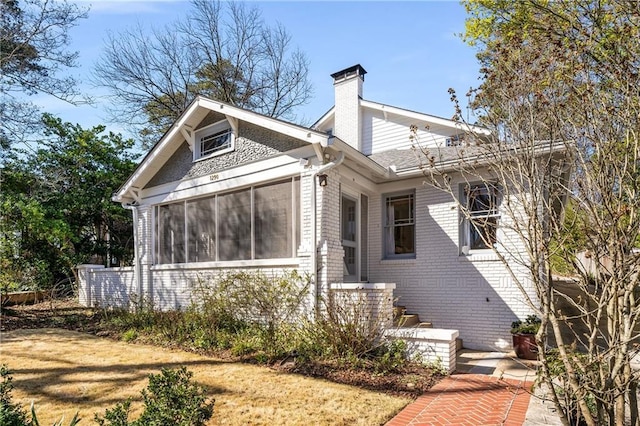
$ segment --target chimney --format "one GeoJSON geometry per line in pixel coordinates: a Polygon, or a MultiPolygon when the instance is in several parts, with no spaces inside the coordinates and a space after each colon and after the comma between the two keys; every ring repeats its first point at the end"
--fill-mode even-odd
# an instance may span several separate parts
{"type": "Polygon", "coordinates": [[[362,127],[362,120],[360,108],[360,100],[362,97],[362,88],[366,71],[360,64],[353,66],[330,75],[334,80],[335,99],[334,120],[334,125],[333,134],[356,149],[362,151],[361,131],[362,127]]]}

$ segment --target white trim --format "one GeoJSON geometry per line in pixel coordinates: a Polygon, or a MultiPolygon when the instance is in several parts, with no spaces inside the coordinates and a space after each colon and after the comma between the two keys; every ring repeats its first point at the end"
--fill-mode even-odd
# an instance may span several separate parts
{"type": "Polygon", "coordinates": [[[193,161],[195,162],[204,160],[231,152],[235,150],[235,142],[237,135],[237,120],[235,128],[227,118],[214,123],[198,129],[194,133],[194,138],[193,161]],[[220,133],[228,130],[229,136],[228,147],[214,151],[204,155],[202,153],[202,143],[199,139],[218,133],[220,133]]]}
{"type": "Polygon", "coordinates": [[[299,266],[300,262],[300,258],[280,258],[278,259],[265,259],[247,260],[225,261],[195,262],[175,264],[157,264],[150,267],[151,271],[178,270],[220,269],[229,269],[251,267],[277,267],[281,266],[284,267],[299,266]]]}
{"type": "Polygon", "coordinates": [[[157,163],[164,164],[181,144],[183,137],[181,130],[183,126],[191,127],[204,118],[207,110],[220,112],[229,118],[245,121],[276,132],[290,136],[307,143],[326,143],[329,136],[324,133],[232,106],[228,104],[198,96],[168,131],[152,149],[137,168],[117,192],[112,199],[118,202],[125,201],[131,188],[135,186],[140,187],[145,186],[153,176],[144,179],[147,174],[158,171],[161,166],[152,167],[157,163]],[[171,144],[175,145],[172,150],[168,148],[171,144]],[[190,124],[190,120],[198,122],[190,124]]]}
{"type": "Polygon", "coordinates": [[[387,113],[403,116],[413,119],[431,123],[460,130],[464,130],[485,135],[490,135],[491,133],[488,129],[481,127],[458,122],[451,120],[427,114],[404,109],[371,101],[361,100],[361,105],[364,107],[369,108],[387,113]]]}
{"type": "Polygon", "coordinates": [[[197,105],[210,110],[220,112],[225,115],[233,117],[239,120],[248,122],[295,138],[310,143],[319,143],[326,140],[329,137],[325,133],[306,128],[293,124],[236,107],[232,106],[228,104],[202,97],[197,97],[197,105]]]}
{"type": "MultiPolygon", "coordinates": [[[[212,187],[210,185],[217,185],[231,179],[245,177],[256,174],[260,176],[267,176],[263,179],[268,179],[273,175],[275,170],[280,170],[280,173],[275,173],[276,176],[286,177],[287,174],[294,174],[303,170],[299,163],[300,159],[312,155],[311,147],[303,147],[290,151],[285,154],[244,164],[240,166],[213,173],[208,175],[185,179],[181,181],[163,184],[142,190],[141,198],[147,203],[151,202],[155,203],[158,201],[150,201],[151,198],[163,195],[176,191],[182,191],[202,186],[212,187]]],[[[251,178],[248,183],[255,182],[251,178]]]]}
{"type": "Polygon", "coordinates": [[[414,257],[410,257],[412,258],[382,258],[379,262],[379,264],[385,265],[386,264],[390,265],[399,264],[407,264],[411,265],[416,263],[416,258],[414,257]]]}
{"type": "Polygon", "coordinates": [[[456,339],[459,335],[459,331],[451,329],[419,328],[412,327],[410,328],[397,328],[385,330],[385,335],[403,338],[425,339],[448,342],[456,339]]]}

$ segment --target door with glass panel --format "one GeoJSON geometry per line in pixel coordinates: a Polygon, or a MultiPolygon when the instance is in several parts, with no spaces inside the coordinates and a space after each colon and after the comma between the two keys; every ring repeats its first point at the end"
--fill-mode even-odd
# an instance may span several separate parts
{"type": "Polygon", "coordinates": [[[348,282],[367,281],[367,265],[368,209],[368,200],[365,194],[347,194],[343,193],[341,197],[341,238],[344,251],[343,272],[343,281],[348,282]]]}

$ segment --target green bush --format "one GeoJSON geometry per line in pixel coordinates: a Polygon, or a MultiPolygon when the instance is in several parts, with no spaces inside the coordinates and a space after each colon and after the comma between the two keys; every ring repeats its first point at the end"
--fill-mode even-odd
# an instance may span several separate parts
{"type": "Polygon", "coordinates": [[[128,420],[131,400],[118,404],[112,409],[107,409],[104,418],[96,415],[95,420],[102,426],[144,426],[155,425],[202,426],[213,414],[214,401],[207,401],[205,390],[201,386],[191,383],[193,374],[184,367],[178,369],[163,369],[159,375],[149,375],[149,386],[142,392],[144,407],[143,414],[136,420],[131,422],[128,420]]]}
{"type": "Polygon", "coordinates": [[[138,335],[137,331],[134,329],[129,329],[123,333],[122,336],[122,340],[126,342],[129,342],[134,341],[137,339],[138,335]]]}
{"type": "MultiPolygon", "coordinates": [[[[5,364],[0,367],[0,376],[3,380],[0,384],[0,425],[5,426],[39,426],[34,404],[31,405],[31,419],[27,420],[27,414],[19,405],[12,402],[11,392],[13,388],[12,378],[5,364]]],[[[77,412],[70,422],[68,426],[76,426],[80,421],[77,412]]],[[[52,426],[63,426],[63,418],[57,422],[52,426]]]]}
{"type": "Polygon", "coordinates": [[[511,334],[536,334],[541,326],[541,319],[534,315],[528,315],[524,321],[519,320],[512,322],[511,327],[511,334]]]}
{"type": "Polygon", "coordinates": [[[300,363],[315,361],[330,360],[351,366],[372,368],[382,373],[400,368],[406,361],[404,342],[387,341],[382,334],[383,325],[372,312],[369,301],[361,295],[346,294],[332,294],[312,320],[306,308],[310,278],[293,271],[270,277],[261,272],[232,272],[212,280],[199,280],[193,289],[193,303],[183,311],[160,312],[154,310],[151,303],[143,303],[131,310],[112,313],[109,323],[123,332],[123,339],[128,340],[142,335],[153,340],[199,350],[229,350],[231,354],[266,363],[284,359],[291,355],[300,363]]]}
{"type": "Polygon", "coordinates": [[[0,384],[0,425],[9,426],[20,426],[29,425],[32,423],[27,421],[27,414],[19,405],[12,402],[11,394],[12,388],[13,390],[12,378],[6,365],[2,365],[0,368],[0,376],[3,380],[0,384]]]}

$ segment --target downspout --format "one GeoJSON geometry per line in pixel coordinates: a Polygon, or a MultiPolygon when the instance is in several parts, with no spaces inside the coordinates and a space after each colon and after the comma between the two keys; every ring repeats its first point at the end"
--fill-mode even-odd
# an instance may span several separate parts
{"type": "Polygon", "coordinates": [[[138,301],[141,305],[144,300],[142,282],[141,278],[140,263],[138,243],[139,243],[138,230],[138,210],[136,205],[132,203],[121,203],[122,207],[125,209],[132,211],[134,246],[134,280],[138,293],[138,301]]]}
{"type": "Polygon", "coordinates": [[[317,201],[316,199],[317,175],[325,172],[343,163],[345,157],[344,152],[338,152],[338,157],[333,161],[325,164],[312,173],[312,209],[313,213],[311,217],[312,221],[312,243],[313,245],[311,253],[311,265],[313,269],[315,283],[312,287],[311,295],[313,299],[315,313],[317,314],[319,306],[318,295],[319,290],[318,285],[319,282],[318,277],[317,252],[318,248],[317,243],[317,201]]]}

